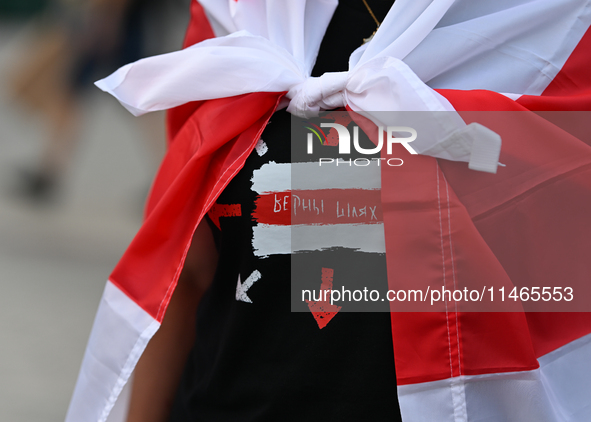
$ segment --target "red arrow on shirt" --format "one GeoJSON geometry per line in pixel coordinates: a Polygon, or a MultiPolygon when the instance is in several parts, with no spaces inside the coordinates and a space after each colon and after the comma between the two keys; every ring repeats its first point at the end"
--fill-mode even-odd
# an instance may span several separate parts
{"type": "Polygon", "coordinates": [[[241,204],[221,204],[215,203],[211,208],[208,213],[208,215],[213,223],[221,230],[219,221],[220,217],[230,217],[241,216],[241,204]]]}
{"type": "Polygon", "coordinates": [[[332,290],[333,282],[334,270],[329,268],[322,268],[321,284],[320,293],[322,294],[321,301],[315,301],[305,300],[320,329],[324,328],[341,309],[341,307],[330,303],[330,291],[332,290]]]}

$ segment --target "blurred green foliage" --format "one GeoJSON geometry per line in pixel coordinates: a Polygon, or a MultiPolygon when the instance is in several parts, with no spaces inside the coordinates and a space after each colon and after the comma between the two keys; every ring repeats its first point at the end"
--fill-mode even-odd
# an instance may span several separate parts
{"type": "Polygon", "coordinates": [[[29,17],[44,11],[48,5],[49,0],[0,0],[0,17],[29,17]]]}

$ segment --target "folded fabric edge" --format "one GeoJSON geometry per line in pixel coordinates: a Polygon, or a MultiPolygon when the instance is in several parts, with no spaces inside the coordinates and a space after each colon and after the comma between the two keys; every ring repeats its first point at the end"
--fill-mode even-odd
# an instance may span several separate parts
{"type": "MultiPolygon", "coordinates": [[[[161,325],[114,284],[109,280],[105,288],[93,326],[78,378],[66,417],[65,422],[105,422],[147,344],[161,325]],[[105,342],[105,338],[113,341],[105,342]]],[[[109,422],[123,422],[110,419],[109,422]]]]}
{"type": "Polygon", "coordinates": [[[477,419],[503,420],[509,422],[555,422],[567,420],[571,422],[585,422],[591,419],[591,408],[588,404],[588,399],[591,395],[591,385],[586,377],[591,369],[591,361],[587,358],[591,353],[591,333],[561,347],[539,358],[540,368],[530,371],[476,375],[465,375],[438,381],[397,386],[403,419],[408,421],[427,420],[435,420],[443,422],[453,422],[477,419]],[[533,411],[530,404],[535,402],[539,404],[533,411]],[[428,409],[423,405],[430,402],[428,409]]]}

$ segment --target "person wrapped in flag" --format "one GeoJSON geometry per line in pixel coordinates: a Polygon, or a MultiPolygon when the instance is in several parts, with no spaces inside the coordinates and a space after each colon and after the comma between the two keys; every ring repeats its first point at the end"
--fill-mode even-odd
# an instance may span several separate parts
{"type": "MultiPolygon", "coordinates": [[[[586,421],[591,419],[591,315],[584,306],[590,276],[591,147],[583,113],[591,109],[591,77],[588,73],[591,42],[591,2],[587,0],[518,0],[511,2],[454,0],[341,1],[203,0],[192,2],[192,15],[184,50],[130,64],[96,85],[113,95],[134,115],[169,108],[169,148],[149,197],[145,222],[107,282],[66,421],[235,420],[586,421]],[[350,224],[372,234],[364,244],[351,244],[393,291],[415,285],[457,291],[473,281],[497,294],[513,286],[530,286],[515,308],[477,312],[446,300],[436,312],[410,312],[391,303],[390,313],[348,313],[344,307],[329,307],[312,296],[305,304],[309,313],[290,312],[290,266],[308,249],[323,248],[327,261],[308,275],[321,291],[331,291],[352,268],[321,239],[294,249],[289,217],[306,203],[291,190],[289,176],[295,168],[311,175],[307,161],[293,162],[288,143],[290,114],[309,119],[320,111],[343,108],[363,118],[369,135],[387,112],[428,112],[434,119],[414,122],[433,135],[411,142],[416,155],[401,155],[405,165],[384,167],[362,178],[364,185],[346,184],[363,204],[340,208],[350,224]],[[577,301],[551,300],[554,307],[528,309],[535,287],[557,299],[556,290],[576,285],[577,301]]],[[[303,190],[323,192],[335,187],[310,176],[303,190]]],[[[327,217],[319,227],[333,233],[345,224],[327,217]]],[[[313,205],[318,217],[324,201],[313,205]]]]}

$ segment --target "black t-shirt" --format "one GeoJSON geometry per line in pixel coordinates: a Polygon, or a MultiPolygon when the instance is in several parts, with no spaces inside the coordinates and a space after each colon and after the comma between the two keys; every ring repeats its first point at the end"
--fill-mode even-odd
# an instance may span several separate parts
{"type": "MultiPolygon", "coordinates": [[[[244,167],[223,192],[209,215],[219,247],[220,257],[214,281],[202,299],[197,314],[196,343],[190,354],[177,395],[171,418],[175,422],[202,421],[401,421],[398,403],[389,313],[338,313],[323,326],[308,312],[291,312],[291,254],[274,252],[265,239],[264,217],[260,213],[261,195],[254,183],[256,178],[278,179],[291,161],[290,146],[290,115],[283,110],[273,115],[256,149],[247,159],[244,167]]],[[[323,41],[314,74],[347,69],[348,54],[373,32],[375,24],[361,1],[341,1],[323,41]]],[[[392,2],[368,2],[381,21],[392,2]]],[[[374,265],[385,267],[385,256],[373,254],[374,265]]]]}

